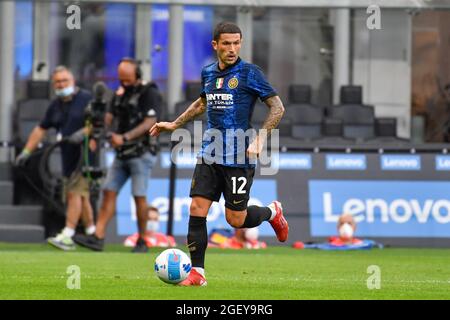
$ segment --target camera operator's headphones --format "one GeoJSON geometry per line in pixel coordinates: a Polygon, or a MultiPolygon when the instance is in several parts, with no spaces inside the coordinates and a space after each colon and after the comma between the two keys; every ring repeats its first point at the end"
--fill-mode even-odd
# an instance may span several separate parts
{"type": "Polygon", "coordinates": [[[125,57],[120,60],[119,65],[123,62],[127,62],[133,64],[135,67],[135,74],[136,80],[141,80],[142,78],[142,70],[140,66],[141,62],[129,57],[125,57]]]}

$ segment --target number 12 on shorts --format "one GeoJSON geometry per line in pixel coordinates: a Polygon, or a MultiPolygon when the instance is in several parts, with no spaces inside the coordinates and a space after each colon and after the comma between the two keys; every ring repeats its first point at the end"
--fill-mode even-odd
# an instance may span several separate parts
{"type": "Polygon", "coordinates": [[[244,190],[245,187],[247,183],[247,179],[244,177],[238,177],[240,178],[235,177],[231,177],[233,189],[233,194],[246,194],[246,190],[244,190]],[[237,185],[239,181],[241,183],[238,189],[237,185]]]}

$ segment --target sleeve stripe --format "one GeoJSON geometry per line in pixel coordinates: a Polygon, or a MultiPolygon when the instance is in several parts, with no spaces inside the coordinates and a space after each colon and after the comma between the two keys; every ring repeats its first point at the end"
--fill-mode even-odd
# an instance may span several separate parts
{"type": "Polygon", "coordinates": [[[275,92],[273,92],[263,97],[260,97],[261,101],[263,102],[268,99],[270,98],[279,95],[275,92]]]}

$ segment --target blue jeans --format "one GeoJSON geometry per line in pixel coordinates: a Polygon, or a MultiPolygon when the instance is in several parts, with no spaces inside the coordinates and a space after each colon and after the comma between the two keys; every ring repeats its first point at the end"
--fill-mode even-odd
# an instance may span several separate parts
{"type": "Polygon", "coordinates": [[[125,183],[131,176],[132,184],[132,196],[147,196],[148,181],[150,177],[152,169],[156,161],[156,157],[149,152],[145,152],[142,156],[125,160],[120,160],[116,157],[113,162],[112,166],[109,168],[103,187],[104,190],[114,191],[118,193],[125,183]]]}

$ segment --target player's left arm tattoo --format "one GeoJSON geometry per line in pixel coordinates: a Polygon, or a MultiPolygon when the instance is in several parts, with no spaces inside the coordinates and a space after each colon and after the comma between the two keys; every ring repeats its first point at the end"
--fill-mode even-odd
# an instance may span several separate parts
{"type": "Polygon", "coordinates": [[[146,117],[140,124],[133,129],[129,131],[124,134],[128,140],[132,140],[140,137],[147,133],[150,129],[156,122],[156,117],[146,117]]]}
{"type": "Polygon", "coordinates": [[[267,134],[270,135],[271,131],[277,127],[285,111],[285,109],[281,100],[279,96],[273,96],[264,101],[265,103],[269,108],[269,113],[262,127],[262,129],[263,129],[267,130],[267,134]]]}
{"type": "Polygon", "coordinates": [[[189,106],[174,122],[177,127],[177,128],[181,127],[188,122],[192,120],[199,115],[205,112],[206,110],[207,101],[204,97],[200,97],[189,106]]]}

